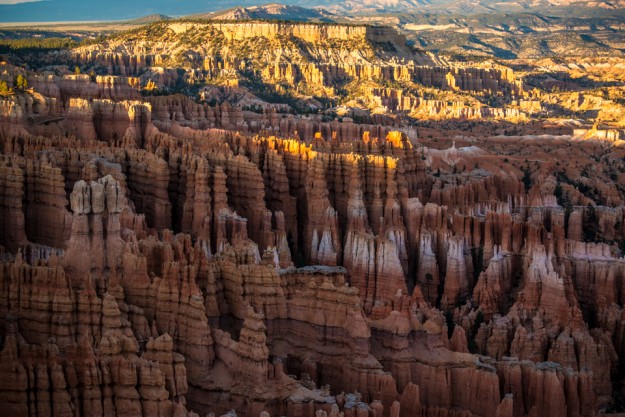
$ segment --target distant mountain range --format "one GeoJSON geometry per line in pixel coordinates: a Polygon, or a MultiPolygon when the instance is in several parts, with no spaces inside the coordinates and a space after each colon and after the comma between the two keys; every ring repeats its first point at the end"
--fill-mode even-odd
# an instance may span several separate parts
{"type": "Polygon", "coordinates": [[[215,12],[198,14],[187,17],[192,18],[216,19],[229,20],[243,20],[266,19],[278,20],[301,21],[334,22],[340,17],[333,13],[329,12],[322,8],[314,9],[276,3],[266,4],[266,5],[247,7],[237,7],[215,12]]]}
{"type": "Polygon", "coordinates": [[[614,17],[567,17],[547,16],[536,13],[488,13],[465,15],[442,15],[441,14],[401,14],[385,17],[380,15],[370,22],[380,24],[394,24],[418,47],[437,53],[445,53],[446,55],[481,56],[503,58],[537,58],[555,56],[623,56],[625,18],[622,13],[613,13],[614,17]]]}
{"type": "Polygon", "coordinates": [[[625,0],[606,1],[602,0],[593,1],[583,0],[479,0],[462,0],[458,1],[450,0],[346,0],[330,5],[326,5],[327,9],[335,12],[364,14],[373,13],[418,12],[433,12],[454,14],[459,13],[515,12],[553,12],[557,13],[570,12],[575,8],[582,12],[590,10],[613,10],[625,7],[625,0]]]}
{"type": "Polygon", "coordinates": [[[152,14],[154,15],[149,15],[127,21],[126,23],[131,24],[148,24],[160,21],[168,20],[172,20],[172,18],[166,15],[160,14],[152,14]]]}
{"type": "Polygon", "coordinates": [[[334,14],[349,17],[360,15],[399,13],[434,13],[451,14],[517,12],[534,12],[552,15],[566,16],[577,15],[603,15],[607,12],[625,9],[625,0],[598,0],[594,1],[564,0],[465,0],[458,1],[446,0],[282,0],[283,4],[296,7],[286,8],[281,5],[272,4],[266,5],[264,0],[239,0],[237,5],[230,0],[188,0],[184,1],[168,0],[109,0],[105,2],[92,0],[48,0],[14,4],[0,4],[0,22],[45,22],[127,20],[156,15],[177,17],[202,14],[208,16],[218,11],[227,10],[221,14],[235,18],[278,18],[292,20],[332,20],[334,14]]]}

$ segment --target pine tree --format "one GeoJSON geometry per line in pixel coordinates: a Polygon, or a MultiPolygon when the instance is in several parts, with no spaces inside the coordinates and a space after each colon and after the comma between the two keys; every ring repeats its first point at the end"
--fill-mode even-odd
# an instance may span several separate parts
{"type": "Polygon", "coordinates": [[[25,90],[28,86],[28,82],[26,78],[21,74],[20,74],[16,77],[15,84],[16,88],[20,90],[25,90]]]}
{"type": "Polygon", "coordinates": [[[155,83],[151,80],[150,79],[146,85],[145,90],[148,91],[152,91],[156,89],[157,89],[157,87],[155,83]]]}
{"type": "Polygon", "coordinates": [[[9,88],[7,83],[5,82],[7,81],[0,81],[0,95],[3,96],[11,95],[14,93],[13,92],[12,88],[9,88]]]}

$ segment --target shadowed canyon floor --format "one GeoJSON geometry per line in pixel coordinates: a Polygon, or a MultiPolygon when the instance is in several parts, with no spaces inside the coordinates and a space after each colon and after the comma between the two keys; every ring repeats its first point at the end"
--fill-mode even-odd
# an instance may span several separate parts
{"type": "Polygon", "coordinates": [[[305,23],[165,21],[71,48],[9,52],[0,66],[0,411],[12,416],[129,416],[450,417],[594,416],[622,411],[625,403],[625,101],[621,58],[551,59],[459,64],[406,45],[406,38],[386,27],[305,23]]]}

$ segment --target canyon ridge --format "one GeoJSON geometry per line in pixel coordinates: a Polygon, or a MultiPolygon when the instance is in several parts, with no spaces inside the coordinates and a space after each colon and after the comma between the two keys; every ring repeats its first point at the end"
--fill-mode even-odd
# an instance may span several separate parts
{"type": "Polygon", "coordinates": [[[615,56],[518,57],[510,60],[463,60],[419,48],[393,27],[358,24],[233,19],[164,19],[78,43],[69,38],[18,38],[2,43],[0,70],[0,415],[37,417],[471,417],[588,417],[625,412],[625,59],[615,56]]]}

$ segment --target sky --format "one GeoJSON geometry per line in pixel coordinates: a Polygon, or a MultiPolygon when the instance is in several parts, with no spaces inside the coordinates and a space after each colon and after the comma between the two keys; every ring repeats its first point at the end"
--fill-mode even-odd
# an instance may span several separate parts
{"type": "Polygon", "coordinates": [[[37,0],[0,0],[0,5],[5,4],[14,4],[30,2],[35,1],[39,1],[37,0]]]}

